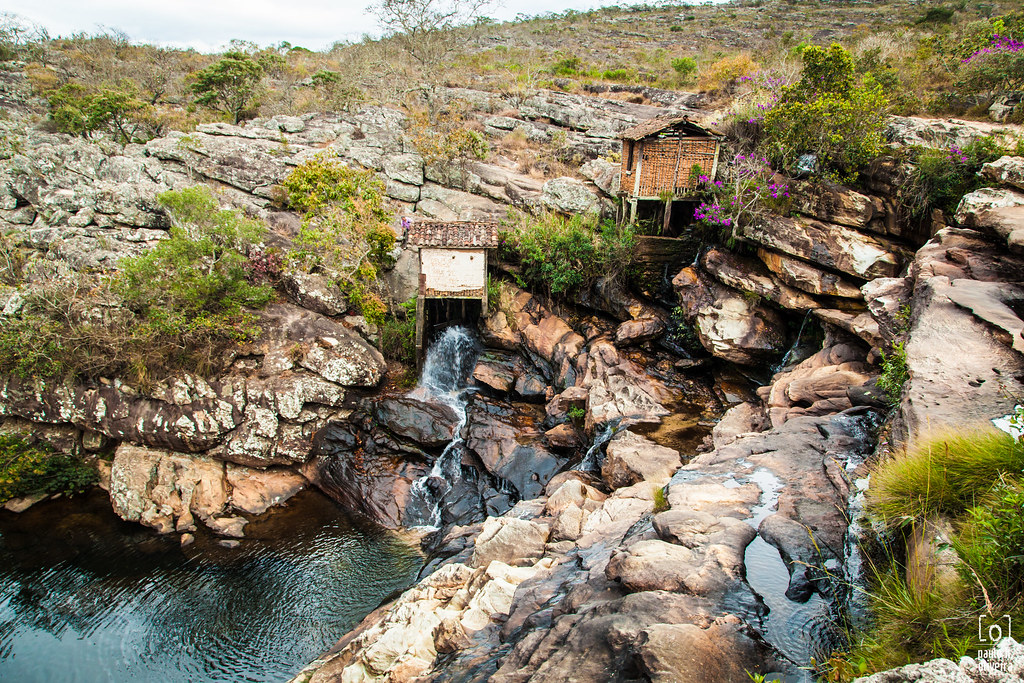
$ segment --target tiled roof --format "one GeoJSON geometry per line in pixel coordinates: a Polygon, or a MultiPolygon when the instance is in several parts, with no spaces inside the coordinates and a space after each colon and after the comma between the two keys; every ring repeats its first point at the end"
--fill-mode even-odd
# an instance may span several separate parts
{"type": "Polygon", "coordinates": [[[408,244],[424,247],[476,248],[495,248],[498,244],[498,223],[493,221],[459,221],[413,220],[408,229],[408,244]]]}
{"type": "Polygon", "coordinates": [[[702,127],[694,123],[687,116],[666,116],[653,118],[622,131],[618,134],[618,138],[629,140],[639,140],[658,133],[670,128],[678,126],[688,135],[697,136],[715,136],[720,135],[715,130],[702,127]]]}

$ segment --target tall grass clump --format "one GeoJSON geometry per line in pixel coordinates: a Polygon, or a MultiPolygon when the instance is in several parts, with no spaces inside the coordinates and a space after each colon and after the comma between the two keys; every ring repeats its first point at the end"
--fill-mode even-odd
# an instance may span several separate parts
{"type": "Polygon", "coordinates": [[[938,514],[958,515],[980,502],[1005,472],[1019,476],[1024,467],[1024,446],[1008,434],[993,429],[986,431],[944,434],[924,441],[878,466],[872,475],[868,501],[870,510],[890,526],[898,526],[904,523],[938,514]]]}

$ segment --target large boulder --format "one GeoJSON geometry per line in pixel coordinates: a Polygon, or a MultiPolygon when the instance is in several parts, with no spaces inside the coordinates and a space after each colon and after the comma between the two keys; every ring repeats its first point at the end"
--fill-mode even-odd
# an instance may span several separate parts
{"type": "Polygon", "coordinates": [[[583,182],[573,178],[561,177],[547,181],[544,185],[542,191],[542,201],[544,205],[556,211],[568,214],[600,213],[603,209],[601,199],[583,182]]]}
{"type": "Polygon", "coordinates": [[[407,396],[399,396],[373,401],[372,412],[375,418],[395,435],[414,441],[422,446],[434,448],[446,445],[452,440],[459,417],[451,406],[438,401],[421,400],[407,396]]]}
{"type": "Polygon", "coordinates": [[[623,429],[608,443],[605,459],[601,469],[602,477],[608,485],[614,489],[632,485],[644,481],[649,481],[653,484],[662,484],[668,480],[683,463],[678,451],[661,446],[642,436],[623,429]]]}
{"type": "Polygon", "coordinates": [[[832,272],[827,271],[795,258],[760,247],[757,252],[759,258],[778,279],[792,287],[816,295],[853,299],[860,299],[860,291],[857,285],[832,272]]]}
{"type": "Polygon", "coordinates": [[[1024,253],[1024,193],[1004,188],[981,188],[964,196],[958,206],[955,217],[962,226],[994,232],[1004,239],[1012,252],[1024,253]]]}
{"type": "Polygon", "coordinates": [[[511,565],[529,564],[544,555],[544,546],[548,539],[550,531],[547,526],[532,521],[508,517],[502,518],[488,518],[475,542],[475,547],[472,558],[472,566],[485,567],[495,560],[511,565]]]}
{"type": "Polygon", "coordinates": [[[874,372],[865,360],[865,350],[858,345],[841,343],[823,349],[805,360],[789,371],[776,375],[771,385],[757,391],[767,405],[767,413],[774,428],[793,418],[808,415],[826,415],[843,411],[852,407],[848,392],[850,388],[863,386],[874,379],[874,372]]]}
{"type": "Polygon", "coordinates": [[[710,280],[694,267],[686,267],[672,281],[687,317],[692,321],[699,340],[712,355],[742,365],[758,365],[779,356],[786,348],[785,323],[777,312],[738,292],[710,280]]]}
{"type": "Polygon", "coordinates": [[[113,509],[121,518],[151,527],[162,533],[194,531],[199,520],[216,534],[240,537],[247,520],[238,516],[238,512],[259,515],[271,507],[283,503],[304,488],[306,481],[300,474],[284,469],[256,470],[216,461],[208,457],[176,453],[123,444],[117,448],[110,472],[109,492],[113,509]]]}
{"type": "Polygon", "coordinates": [[[986,179],[1004,185],[1009,185],[1024,191],[1024,157],[1016,156],[1004,156],[996,161],[984,164],[981,170],[981,174],[986,179]]]}
{"type": "Polygon", "coordinates": [[[779,281],[762,262],[718,249],[710,249],[701,256],[701,264],[705,270],[721,283],[735,289],[773,302],[786,309],[805,311],[820,307],[820,302],[805,292],[779,281]]]}
{"type": "Polygon", "coordinates": [[[772,215],[763,220],[750,223],[742,229],[742,236],[760,245],[863,280],[895,276],[899,270],[899,259],[889,246],[878,238],[863,234],[845,226],[807,219],[772,215]]]}

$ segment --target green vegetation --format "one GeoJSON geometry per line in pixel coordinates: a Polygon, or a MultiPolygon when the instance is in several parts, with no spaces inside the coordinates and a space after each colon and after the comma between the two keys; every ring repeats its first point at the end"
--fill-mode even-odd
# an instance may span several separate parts
{"type": "Polygon", "coordinates": [[[213,194],[203,186],[161,194],[158,199],[167,208],[173,223],[169,237],[142,255],[124,260],[119,274],[101,279],[99,286],[84,276],[70,280],[55,280],[42,289],[30,293],[21,312],[6,318],[0,329],[0,372],[13,373],[25,378],[104,377],[120,376],[143,386],[181,369],[203,373],[216,366],[221,352],[230,344],[251,339],[256,332],[253,315],[246,310],[264,305],[275,294],[269,285],[250,282],[251,266],[247,253],[261,238],[266,228],[234,211],[220,210],[213,194]]]}
{"type": "Polygon", "coordinates": [[[868,496],[868,512],[891,531],[889,548],[872,565],[874,576],[868,591],[873,623],[867,631],[853,635],[851,652],[835,655],[826,665],[829,680],[847,680],[856,676],[935,657],[957,658],[976,650],[987,648],[992,643],[979,641],[979,623],[994,622],[1008,614],[1014,621],[1024,615],[1024,468],[1024,443],[1005,433],[990,429],[976,432],[964,431],[931,437],[873,468],[868,496]],[[955,573],[933,574],[904,565],[899,540],[940,519],[950,520],[950,545],[958,557],[955,573]]]}
{"type": "Polygon", "coordinates": [[[549,294],[564,297],[588,287],[600,277],[621,277],[632,263],[636,244],[635,236],[630,226],[620,227],[611,222],[600,223],[596,215],[577,215],[567,218],[551,212],[538,217],[521,214],[512,217],[512,223],[501,232],[501,252],[503,257],[518,264],[523,283],[541,288],[549,294]]]}
{"type": "Polygon", "coordinates": [[[0,434],[0,505],[13,498],[39,494],[53,494],[58,493],[73,494],[81,491],[98,480],[97,469],[71,456],[56,452],[43,445],[30,445],[27,441],[12,435],[0,434]]]}
{"type": "Polygon", "coordinates": [[[416,361],[415,335],[416,321],[416,296],[400,305],[399,309],[391,312],[385,317],[380,326],[380,349],[385,358],[397,361],[407,366],[415,367],[416,361]]]}
{"type": "Polygon", "coordinates": [[[872,474],[870,500],[871,510],[890,525],[905,524],[937,514],[958,514],[970,507],[987,493],[1003,473],[1020,474],[1024,467],[1024,446],[1009,435],[994,429],[979,433],[951,434],[925,441],[881,464],[872,474]]]}
{"type": "Polygon", "coordinates": [[[869,74],[860,85],[855,84],[853,60],[848,52],[837,43],[827,48],[810,46],[802,51],[804,62],[802,77],[796,85],[782,88],[779,103],[766,110],[763,122],[766,155],[777,168],[794,169],[798,156],[809,154],[816,155],[822,176],[840,179],[854,179],[858,169],[881,154],[884,147],[883,131],[885,124],[888,101],[881,88],[869,74]]]}
{"type": "Polygon", "coordinates": [[[197,96],[198,103],[229,114],[233,123],[237,123],[243,115],[253,106],[258,93],[259,84],[264,74],[264,67],[250,55],[240,51],[228,52],[217,62],[195,73],[191,89],[197,96]]]}
{"type": "Polygon", "coordinates": [[[888,352],[882,351],[882,371],[877,382],[878,386],[885,392],[890,405],[895,406],[899,404],[901,398],[904,385],[909,378],[909,373],[904,342],[900,341],[894,343],[888,352]]]}
{"type": "Polygon", "coordinates": [[[51,117],[60,131],[88,138],[98,132],[112,133],[119,142],[127,143],[138,140],[142,124],[139,114],[148,107],[129,90],[104,89],[97,93],[90,93],[81,85],[69,83],[49,94],[48,101],[51,108],[51,117]]]}
{"type": "Polygon", "coordinates": [[[309,272],[321,271],[336,280],[351,302],[371,323],[382,324],[387,310],[382,297],[378,273],[380,268],[391,263],[391,252],[395,243],[395,235],[391,227],[392,215],[385,205],[383,185],[372,172],[352,169],[340,161],[320,154],[298,166],[282,183],[288,206],[303,214],[302,227],[294,242],[295,250],[288,254],[289,266],[309,272]]]}
{"type": "Polygon", "coordinates": [[[954,212],[961,198],[966,194],[982,186],[983,182],[978,173],[984,164],[995,160],[1011,150],[1003,150],[992,137],[987,137],[971,141],[963,150],[956,147],[946,150],[919,148],[912,151],[913,166],[908,183],[900,188],[900,201],[912,217],[921,218],[929,216],[933,208],[948,213],[954,212]]]}

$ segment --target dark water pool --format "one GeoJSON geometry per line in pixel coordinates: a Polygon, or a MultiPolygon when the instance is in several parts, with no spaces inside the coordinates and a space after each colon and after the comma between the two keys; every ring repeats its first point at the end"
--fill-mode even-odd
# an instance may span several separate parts
{"type": "Polygon", "coordinates": [[[117,519],[103,491],[42,504],[18,515],[0,510],[0,680],[29,682],[212,681],[280,681],[291,677],[359,621],[386,596],[411,584],[421,561],[415,550],[391,533],[351,521],[331,501],[313,492],[300,493],[287,507],[246,528],[247,537],[237,549],[222,548],[213,537],[200,536],[194,545],[182,549],[176,540],[117,519]]]}

